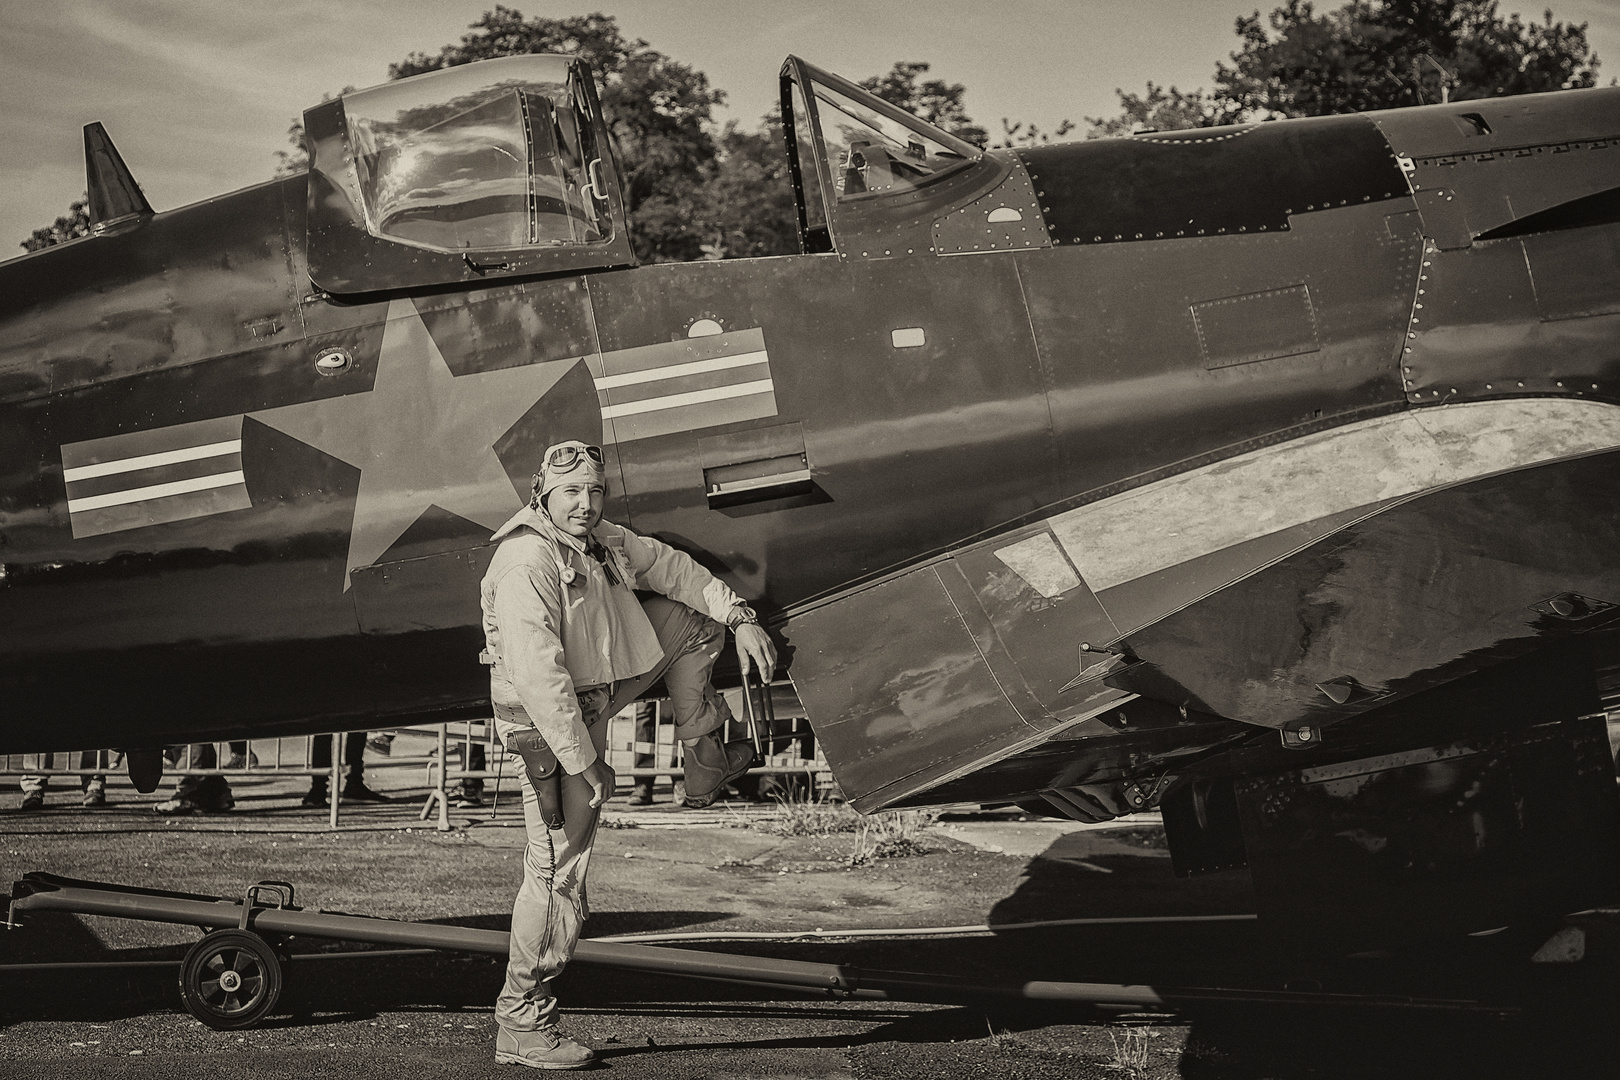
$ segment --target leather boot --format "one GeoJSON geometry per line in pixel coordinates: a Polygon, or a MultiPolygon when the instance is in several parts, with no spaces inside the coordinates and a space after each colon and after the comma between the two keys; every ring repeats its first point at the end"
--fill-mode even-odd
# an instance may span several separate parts
{"type": "Polygon", "coordinates": [[[504,1064],[515,1064],[544,1069],[576,1069],[586,1067],[594,1058],[594,1051],[560,1034],[554,1025],[527,1032],[514,1032],[502,1027],[498,1028],[495,1061],[504,1064]]]}
{"type": "Polygon", "coordinates": [[[700,737],[695,744],[684,748],[686,794],[682,804],[687,808],[702,809],[713,803],[727,784],[745,774],[753,763],[754,749],[751,741],[746,739],[735,740],[728,744],[722,744],[717,730],[700,737]]]}

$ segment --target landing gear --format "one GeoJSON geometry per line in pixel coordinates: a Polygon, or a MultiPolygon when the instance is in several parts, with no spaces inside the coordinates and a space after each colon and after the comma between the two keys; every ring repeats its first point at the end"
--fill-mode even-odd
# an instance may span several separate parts
{"type": "Polygon", "coordinates": [[[275,1006],[282,988],[281,963],[268,943],[255,933],[238,929],[220,929],[207,934],[190,949],[183,962],[179,978],[181,994],[188,1011],[204,1024],[219,1030],[246,1028],[258,1022],[275,1006]]]}
{"type": "Polygon", "coordinates": [[[1620,893],[1620,814],[1604,717],[1593,713],[1589,661],[1580,653],[1543,652],[1512,660],[1330,727],[1308,749],[1257,741],[1233,752],[1224,772],[1185,782],[1164,804],[1165,827],[1178,875],[1248,864],[1263,932],[1298,951],[1382,949],[1511,927],[1502,947],[1526,943],[1532,952],[1562,926],[1565,913],[1611,904],[1620,893]]]}

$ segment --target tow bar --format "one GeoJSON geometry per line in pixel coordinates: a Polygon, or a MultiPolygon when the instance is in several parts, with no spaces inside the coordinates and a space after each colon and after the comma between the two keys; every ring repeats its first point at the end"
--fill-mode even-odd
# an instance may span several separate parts
{"type": "MultiPolygon", "coordinates": [[[[272,1011],[282,990],[287,935],[507,956],[509,935],[505,932],[296,908],[292,883],[262,880],[246,888],[241,900],[80,880],[35,872],[14,883],[6,926],[17,928],[19,914],[53,911],[199,926],[207,931],[182,960],[179,980],[183,1004],[199,1021],[219,1030],[251,1027],[272,1011]]],[[[1032,981],[990,983],[923,973],[859,969],[853,965],[810,962],[583,939],[577,945],[573,962],[796,992],[821,992],[835,999],[866,999],[946,1003],[1001,998],[1168,1011],[1194,1002],[1376,1006],[1501,1014],[1516,1011],[1469,1000],[1208,987],[1167,988],[1115,983],[1032,981]]]]}

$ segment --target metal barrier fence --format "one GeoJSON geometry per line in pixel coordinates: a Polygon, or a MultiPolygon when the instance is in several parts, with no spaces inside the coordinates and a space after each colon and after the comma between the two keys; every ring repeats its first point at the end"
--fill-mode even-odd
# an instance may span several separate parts
{"type": "MultiPolygon", "coordinates": [[[[428,790],[418,819],[435,817],[438,830],[450,830],[451,786],[469,780],[503,780],[510,771],[490,720],[477,720],[448,724],[372,729],[372,735],[426,734],[437,743],[424,755],[371,754],[364,761],[364,770],[404,767],[424,768],[428,790]],[[470,764],[481,755],[486,767],[474,770],[470,764]]],[[[230,761],[228,741],[186,745],[164,769],[165,783],[180,777],[222,776],[228,779],[300,777],[328,777],[328,827],[338,828],[343,777],[348,767],[345,732],[303,737],[303,755],[287,754],[288,739],[236,740],[247,745],[242,768],[197,766],[197,746],[211,746],[215,762],[230,761]],[[330,765],[314,766],[316,741],[330,739],[330,765]]],[[[782,682],[771,686],[773,706],[759,727],[763,763],[740,782],[746,794],[766,794],[765,777],[804,776],[807,794],[832,788],[831,773],[789,684],[782,682]]],[[[684,776],[683,758],[666,699],[654,699],[650,718],[632,705],[608,720],[607,757],[622,786],[667,777],[674,783],[684,776]]],[[[121,767],[113,751],[101,750],[90,766],[56,768],[57,761],[81,761],[85,751],[0,755],[0,777],[81,777],[113,774],[121,767]]],[[[725,735],[726,739],[750,737],[748,726],[737,718],[725,735]]],[[[735,717],[746,715],[739,690],[727,694],[735,717]]]]}

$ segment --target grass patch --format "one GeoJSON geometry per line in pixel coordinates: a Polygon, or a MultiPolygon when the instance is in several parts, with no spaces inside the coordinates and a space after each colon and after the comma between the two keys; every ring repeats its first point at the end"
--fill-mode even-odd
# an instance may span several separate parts
{"type": "Polygon", "coordinates": [[[933,823],[937,815],[930,811],[902,811],[876,815],[859,822],[854,850],[847,861],[850,866],[863,866],[879,860],[895,859],[927,854],[930,849],[920,843],[919,837],[923,831],[933,823]]]}
{"type": "Polygon", "coordinates": [[[1134,1080],[1143,1080],[1147,1075],[1151,1062],[1151,1040],[1157,1038],[1157,1033],[1143,1026],[1132,1026],[1120,1028],[1111,1027],[1107,1029],[1114,1051],[1114,1060],[1107,1067],[1120,1070],[1123,1075],[1134,1080]]]}
{"type": "Polygon", "coordinates": [[[937,811],[901,811],[862,816],[844,802],[818,801],[802,795],[789,798],[778,798],[776,809],[766,817],[749,820],[740,817],[726,824],[731,827],[744,827],[782,837],[827,838],[847,834],[854,834],[854,846],[845,864],[854,868],[878,861],[926,854],[931,850],[920,842],[920,834],[936,821],[937,811]]]}
{"type": "Polygon", "coordinates": [[[860,815],[845,803],[816,801],[806,796],[798,796],[791,798],[778,798],[776,809],[761,820],[749,824],[760,831],[786,837],[807,837],[824,838],[837,834],[857,832],[863,821],[860,815]]]}

